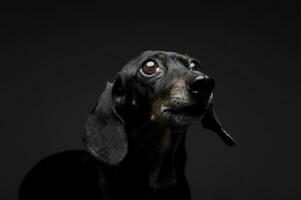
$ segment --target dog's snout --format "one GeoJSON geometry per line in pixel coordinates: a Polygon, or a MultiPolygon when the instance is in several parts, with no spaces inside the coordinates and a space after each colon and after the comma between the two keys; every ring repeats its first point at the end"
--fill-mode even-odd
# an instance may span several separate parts
{"type": "Polygon", "coordinates": [[[198,76],[189,82],[188,83],[187,85],[189,90],[193,93],[196,94],[207,93],[211,93],[215,85],[215,83],[213,79],[206,75],[202,75],[198,76]]]}

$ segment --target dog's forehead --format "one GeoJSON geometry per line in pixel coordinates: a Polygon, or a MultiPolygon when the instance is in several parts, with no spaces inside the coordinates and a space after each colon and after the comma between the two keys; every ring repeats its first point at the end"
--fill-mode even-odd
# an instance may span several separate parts
{"type": "Polygon", "coordinates": [[[170,51],[160,51],[156,50],[156,51],[149,50],[147,51],[142,52],[138,58],[142,60],[145,59],[152,57],[154,57],[160,59],[166,59],[164,58],[175,59],[180,58],[185,59],[189,57],[188,55],[184,55],[176,52],[170,51]]]}

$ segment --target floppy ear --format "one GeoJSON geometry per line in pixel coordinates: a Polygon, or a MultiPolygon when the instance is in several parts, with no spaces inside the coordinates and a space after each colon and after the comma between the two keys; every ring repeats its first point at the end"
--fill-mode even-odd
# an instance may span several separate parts
{"type": "Polygon", "coordinates": [[[85,126],[86,130],[86,134],[84,138],[84,142],[88,150],[97,158],[108,164],[113,165],[118,164],[125,156],[127,152],[127,137],[125,131],[124,122],[120,115],[116,111],[116,106],[120,106],[125,97],[124,89],[119,74],[112,85],[112,83],[107,83],[105,90],[102,93],[95,108],[93,109],[86,122],[85,126]]]}
{"type": "Polygon", "coordinates": [[[202,124],[204,128],[209,129],[218,134],[221,138],[227,145],[232,146],[236,145],[235,141],[234,140],[226,131],[222,126],[216,115],[214,108],[213,101],[211,97],[211,101],[207,110],[202,119],[202,124]]]}

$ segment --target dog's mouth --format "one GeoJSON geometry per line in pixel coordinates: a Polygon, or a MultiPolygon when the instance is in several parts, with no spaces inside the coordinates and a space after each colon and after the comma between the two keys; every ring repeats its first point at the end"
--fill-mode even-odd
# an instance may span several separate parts
{"type": "Polygon", "coordinates": [[[164,107],[162,110],[163,113],[171,113],[176,115],[183,114],[189,115],[197,117],[197,116],[201,116],[204,110],[204,106],[194,105],[188,105],[190,106],[174,107],[164,107]]]}
{"type": "Polygon", "coordinates": [[[169,107],[163,106],[161,110],[163,115],[166,119],[170,121],[170,120],[175,122],[179,124],[187,124],[194,120],[196,120],[202,117],[206,108],[206,106],[202,105],[187,105],[189,106],[173,107],[169,107]]]}

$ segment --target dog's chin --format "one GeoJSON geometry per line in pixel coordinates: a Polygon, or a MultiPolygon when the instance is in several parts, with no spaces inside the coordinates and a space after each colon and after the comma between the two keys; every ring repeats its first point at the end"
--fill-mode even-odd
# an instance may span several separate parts
{"type": "Polygon", "coordinates": [[[188,125],[194,121],[201,119],[202,115],[203,116],[205,108],[204,108],[197,106],[186,106],[188,107],[174,108],[170,107],[166,107],[162,108],[162,113],[167,122],[171,123],[173,125],[180,126],[184,126],[188,125]]]}
{"type": "Polygon", "coordinates": [[[189,114],[184,113],[182,114],[176,114],[168,112],[164,113],[166,121],[173,125],[180,126],[185,126],[191,124],[191,122],[196,120],[200,118],[198,117],[196,117],[189,114]]]}

